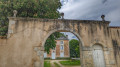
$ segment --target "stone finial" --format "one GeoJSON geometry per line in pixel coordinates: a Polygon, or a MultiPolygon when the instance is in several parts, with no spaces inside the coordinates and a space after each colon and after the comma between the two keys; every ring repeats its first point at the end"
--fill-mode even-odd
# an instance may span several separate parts
{"type": "Polygon", "coordinates": [[[68,39],[68,35],[66,35],[67,40],[68,39]]]}
{"type": "Polygon", "coordinates": [[[63,12],[61,13],[62,19],[64,19],[64,13],[63,12]]]}
{"type": "Polygon", "coordinates": [[[101,15],[102,21],[105,21],[105,15],[101,15]]]}
{"type": "Polygon", "coordinates": [[[16,17],[17,13],[18,13],[17,10],[13,10],[13,15],[14,13],[13,17],[16,17]]]}

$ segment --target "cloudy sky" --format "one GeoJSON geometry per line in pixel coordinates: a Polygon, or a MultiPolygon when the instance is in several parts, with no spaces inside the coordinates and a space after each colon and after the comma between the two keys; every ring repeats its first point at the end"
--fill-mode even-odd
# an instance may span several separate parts
{"type": "Polygon", "coordinates": [[[62,32],[60,32],[65,34],[63,35],[68,35],[68,38],[69,40],[74,39],[78,40],[78,39],[73,33],[69,32],[62,32]]]}
{"type": "MultiPolygon", "coordinates": [[[[63,17],[66,19],[70,19],[85,20],[101,20],[101,16],[103,13],[106,17],[104,18],[108,21],[111,21],[110,26],[120,26],[120,0],[61,0],[61,1],[63,5],[61,9],[58,11],[63,12],[64,12],[65,16],[63,17]]],[[[64,34],[69,35],[69,37],[70,41],[72,39],[78,39],[73,35],[75,34],[70,33],[66,33],[64,34]]]]}
{"type": "Polygon", "coordinates": [[[70,19],[85,20],[101,20],[101,16],[103,13],[106,17],[104,18],[108,21],[111,21],[110,26],[120,26],[120,0],[61,0],[61,1],[63,5],[61,9],[58,11],[63,12],[64,12],[65,16],[63,17],[66,19],[70,19]]]}

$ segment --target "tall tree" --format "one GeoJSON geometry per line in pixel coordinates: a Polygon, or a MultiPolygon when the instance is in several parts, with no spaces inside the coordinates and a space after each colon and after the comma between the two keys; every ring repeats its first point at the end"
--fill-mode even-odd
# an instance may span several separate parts
{"type": "Polygon", "coordinates": [[[60,13],[58,12],[58,8],[59,9],[61,8],[61,4],[59,0],[0,0],[0,35],[6,35],[7,31],[6,33],[7,30],[8,20],[7,16],[8,17],[13,15],[13,10],[17,10],[18,11],[18,15],[16,16],[22,17],[26,17],[39,18],[43,18],[56,19],[60,17],[60,13]]]}
{"type": "Polygon", "coordinates": [[[70,57],[77,58],[81,57],[80,56],[79,41],[77,40],[73,39],[69,41],[70,53],[70,57]]]}
{"type": "MultiPolygon", "coordinates": [[[[0,36],[6,36],[6,35],[8,28],[8,18],[6,18],[13,15],[13,10],[17,10],[18,12],[17,16],[20,17],[25,17],[40,18],[45,18],[52,19],[56,19],[60,17],[60,13],[58,11],[59,8],[60,10],[61,6],[60,0],[0,0],[0,36]]],[[[47,39],[47,40],[45,44],[46,47],[45,48],[46,52],[47,50],[47,53],[50,48],[54,48],[55,46],[55,39],[59,37],[60,33],[58,32],[53,34],[47,39]],[[48,47],[49,46],[51,47],[48,47]]]]}

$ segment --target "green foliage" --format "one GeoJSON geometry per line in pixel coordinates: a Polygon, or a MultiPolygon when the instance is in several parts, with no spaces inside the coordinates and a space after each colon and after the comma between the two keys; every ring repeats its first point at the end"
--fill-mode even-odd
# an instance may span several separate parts
{"type": "Polygon", "coordinates": [[[70,57],[77,58],[81,57],[80,56],[79,41],[78,40],[72,39],[73,40],[69,41],[70,53],[70,57]]]}
{"type": "Polygon", "coordinates": [[[72,66],[79,65],[80,65],[80,60],[75,60],[73,61],[70,60],[66,61],[61,61],[59,62],[63,65],[71,66],[72,64],[72,66]]]}
{"type": "Polygon", "coordinates": [[[6,35],[7,29],[9,29],[5,26],[3,27],[1,27],[0,30],[0,36],[2,36],[6,35]]]}
{"type": "Polygon", "coordinates": [[[50,61],[44,61],[44,67],[51,67],[50,61]]]}
{"type": "Polygon", "coordinates": [[[8,24],[8,19],[7,17],[11,16],[9,17],[13,16],[13,10],[17,10],[18,12],[17,16],[20,17],[26,17],[39,18],[43,18],[56,19],[60,17],[60,15],[58,11],[56,10],[60,8],[61,8],[61,4],[59,0],[0,0],[0,30],[2,27],[2,30],[4,26],[5,28],[6,26],[5,31],[0,31],[0,35],[4,35],[2,36],[6,35],[7,31],[6,33],[8,26],[7,28],[8,24]]]}
{"type": "Polygon", "coordinates": [[[66,57],[56,57],[56,60],[70,60],[72,58],[66,57]]]}
{"type": "Polygon", "coordinates": [[[54,32],[56,33],[51,34],[46,41],[44,47],[45,47],[45,51],[49,54],[50,49],[54,49],[56,46],[56,41],[55,40],[60,37],[65,35],[59,32],[54,32]]]}
{"type": "MultiPolygon", "coordinates": [[[[17,10],[18,12],[17,16],[20,17],[25,17],[40,18],[45,18],[52,19],[56,19],[60,17],[60,13],[58,11],[59,8],[60,10],[61,6],[60,0],[0,0],[0,36],[5,36],[8,30],[8,19],[7,17],[11,16],[9,17],[13,16],[13,10],[17,10]]],[[[46,47],[45,48],[46,51],[49,52],[49,49],[51,48],[53,49],[56,45],[55,46],[55,42],[56,44],[55,39],[58,38],[60,33],[58,32],[56,33],[55,33],[51,35],[50,36],[47,40],[45,44],[46,47]]]]}
{"type": "Polygon", "coordinates": [[[46,57],[46,58],[43,59],[45,60],[51,60],[51,58],[50,57],[46,57]]]}

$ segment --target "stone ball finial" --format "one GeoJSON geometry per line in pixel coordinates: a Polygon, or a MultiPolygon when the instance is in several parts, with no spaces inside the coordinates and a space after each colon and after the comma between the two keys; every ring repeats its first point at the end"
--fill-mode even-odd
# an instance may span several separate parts
{"type": "Polygon", "coordinates": [[[105,15],[101,15],[102,21],[105,21],[105,15]]]}
{"type": "Polygon", "coordinates": [[[61,13],[62,19],[64,19],[64,13],[63,12],[61,13]]]}
{"type": "Polygon", "coordinates": [[[13,10],[13,17],[16,17],[18,12],[16,11],[18,10],[13,10]]]}

